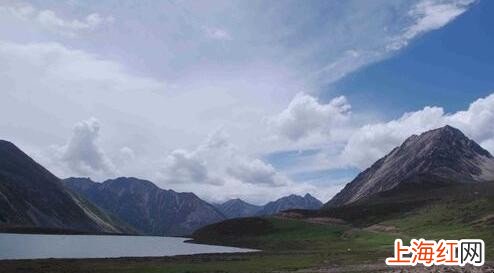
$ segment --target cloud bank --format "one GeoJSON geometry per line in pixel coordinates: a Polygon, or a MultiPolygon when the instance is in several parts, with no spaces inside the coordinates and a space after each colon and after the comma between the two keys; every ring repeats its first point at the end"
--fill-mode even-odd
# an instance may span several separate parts
{"type": "Polygon", "coordinates": [[[214,132],[201,144],[193,150],[189,151],[185,150],[173,150],[167,157],[163,168],[158,175],[158,179],[168,183],[225,185],[224,184],[229,182],[253,184],[261,184],[265,186],[282,186],[287,184],[289,180],[274,169],[274,167],[258,158],[253,158],[243,153],[235,146],[230,141],[225,131],[220,129],[214,132]]]}
{"type": "Polygon", "coordinates": [[[93,13],[89,14],[82,19],[65,19],[59,16],[55,11],[48,9],[38,9],[29,4],[23,3],[19,3],[19,4],[0,6],[0,14],[7,16],[12,16],[18,19],[36,24],[50,31],[70,36],[74,36],[83,31],[92,31],[101,26],[106,24],[110,24],[114,22],[114,18],[111,16],[103,16],[97,13],[93,13]]]}
{"type": "MultiPolygon", "coordinates": [[[[291,138],[292,141],[297,141],[301,138],[308,137],[322,125],[329,126],[322,131],[326,133],[326,142],[319,144],[321,149],[325,149],[329,146],[343,144],[342,150],[338,153],[334,153],[323,160],[333,160],[341,163],[333,165],[339,168],[346,167],[356,167],[362,170],[366,168],[400,144],[409,136],[447,125],[451,125],[460,129],[468,136],[476,141],[482,146],[494,154],[493,144],[494,140],[494,128],[490,125],[494,123],[494,93],[484,98],[480,98],[470,104],[468,109],[452,113],[446,113],[442,107],[436,106],[427,106],[420,110],[403,114],[400,118],[382,122],[365,124],[358,126],[350,127],[349,138],[338,143],[330,141],[329,132],[347,124],[355,124],[359,122],[349,117],[344,118],[344,123],[334,124],[332,115],[322,115],[314,119],[318,123],[313,123],[309,126],[303,122],[306,116],[302,115],[300,119],[286,119],[291,121],[291,125],[296,126],[294,130],[299,138],[291,138]]],[[[285,116],[293,107],[292,103],[274,119],[277,119],[281,116],[285,116]]],[[[349,104],[345,102],[343,109],[351,108],[349,104]]],[[[314,102],[315,98],[305,98],[306,101],[314,102]]],[[[299,101],[296,96],[293,101],[299,101]]],[[[337,102],[342,98],[336,98],[337,102]]],[[[327,108],[331,103],[325,105],[327,108]]]]}
{"type": "Polygon", "coordinates": [[[478,101],[463,112],[447,114],[441,107],[427,107],[394,120],[366,124],[357,118],[359,113],[344,96],[323,102],[315,94],[349,74],[369,64],[391,56],[421,35],[444,26],[465,12],[473,2],[465,0],[377,1],[347,1],[343,4],[333,1],[285,2],[281,3],[217,1],[214,5],[199,1],[157,2],[150,5],[140,3],[101,1],[88,3],[83,1],[32,3],[13,0],[0,4],[0,131],[16,142],[31,143],[35,154],[49,146],[54,147],[39,161],[60,176],[85,175],[99,180],[117,175],[138,176],[156,181],[160,186],[185,191],[195,191],[205,198],[240,197],[259,201],[273,199],[283,194],[310,192],[322,198],[331,182],[321,185],[295,181],[290,175],[293,170],[283,170],[265,159],[266,154],[281,150],[302,151],[313,148],[315,156],[303,158],[318,168],[364,167],[410,134],[449,122],[455,124],[487,147],[493,147],[492,134],[485,127],[491,121],[490,98],[478,101]],[[222,127],[230,136],[220,132],[207,136],[212,129],[222,127]]]}

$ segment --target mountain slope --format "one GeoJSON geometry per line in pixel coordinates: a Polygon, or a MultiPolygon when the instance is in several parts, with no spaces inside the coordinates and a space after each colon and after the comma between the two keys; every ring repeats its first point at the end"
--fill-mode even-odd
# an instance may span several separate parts
{"type": "Polygon", "coordinates": [[[346,185],[344,189],[326,204],[327,207],[334,207],[346,205],[357,201],[366,199],[378,193],[388,191],[404,184],[411,183],[416,184],[426,180],[429,187],[434,183],[444,184],[449,183],[467,183],[488,181],[494,179],[494,157],[476,143],[468,138],[459,130],[450,126],[440,128],[426,132],[418,136],[414,135],[410,137],[400,146],[392,150],[389,154],[375,162],[372,166],[361,173],[351,182],[346,185]]]}
{"type": "Polygon", "coordinates": [[[129,231],[120,227],[115,223],[104,213],[64,187],[60,180],[24,153],[13,144],[7,141],[0,140],[0,228],[41,228],[69,230],[87,232],[107,232],[116,233],[129,231]]]}
{"type": "Polygon", "coordinates": [[[221,204],[215,206],[229,219],[234,218],[247,217],[256,215],[263,207],[250,204],[240,199],[231,199],[221,204]]]}
{"type": "Polygon", "coordinates": [[[100,183],[94,182],[86,178],[73,178],[65,179],[64,182],[68,187],[82,195],[95,204],[116,216],[143,234],[158,235],[188,235],[198,228],[208,224],[226,219],[218,210],[192,193],[178,193],[171,190],[164,190],[159,188],[149,181],[132,178],[122,177],[100,183]]]}
{"type": "Polygon", "coordinates": [[[306,196],[293,195],[293,194],[268,203],[256,214],[259,215],[272,215],[285,210],[292,209],[304,209],[313,210],[321,208],[322,202],[315,198],[309,194],[304,195],[306,196]]]}

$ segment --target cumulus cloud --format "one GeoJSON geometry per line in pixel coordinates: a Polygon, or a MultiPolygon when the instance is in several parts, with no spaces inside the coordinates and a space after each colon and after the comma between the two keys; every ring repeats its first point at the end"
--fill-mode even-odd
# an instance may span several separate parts
{"type": "Polygon", "coordinates": [[[481,98],[471,103],[467,110],[453,113],[445,113],[444,109],[440,107],[427,107],[418,111],[404,114],[401,118],[385,122],[365,125],[352,134],[341,155],[342,159],[346,162],[361,169],[367,168],[375,161],[389,152],[395,147],[399,145],[409,136],[446,125],[450,125],[459,128],[467,135],[493,153],[494,129],[491,124],[494,124],[494,93],[484,98],[481,98]]]}
{"type": "Polygon", "coordinates": [[[205,163],[196,152],[190,152],[183,150],[176,150],[167,156],[164,169],[162,171],[162,179],[169,183],[203,183],[217,185],[223,184],[223,180],[211,178],[205,163]]]}
{"type": "Polygon", "coordinates": [[[274,167],[258,159],[254,159],[252,160],[243,160],[232,166],[227,169],[227,173],[231,175],[242,182],[254,184],[279,185],[283,185],[286,183],[286,179],[274,169],[274,167]]]}
{"type": "MultiPolygon", "coordinates": [[[[309,86],[317,88],[319,83],[309,77],[315,71],[318,79],[331,83],[368,64],[390,55],[385,49],[390,35],[401,48],[413,37],[440,27],[457,14],[454,9],[442,8],[443,19],[439,19],[439,6],[460,1],[432,1],[422,7],[416,4],[405,21],[395,24],[395,19],[404,17],[410,7],[409,2],[349,1],[342,9],[313,2],[301,10],[299,5],[260,5],[255,8],[264,12],[254,12],[243,5],[218,5],[214,11],[194,2],[168,3],[142,6],[138,13],[123,6],[111,12],[118,18],[125,18],[126,24],[114,24],[104,37],[105,47],[101,47],[101,39],[85,39],[77,43],[65,39],[99,30],[112,23],[114,18],[81,8],[73,18],[70,8],[64,5],[47,9],[40,5],[0,4],[0,29],[4,41],[0,41],[0,59],[3,96],[0,105],[3,121],[0,126],[18,139],[25,138],[41,146],[56,142],[61,132],[79,118],[94,115],[105,119],[105,138],[115,140],[102,147],[95,136],[93,154],[102,154],[100,162],[110,161],[106,169],[121,169],[126,176],[132,167],[139,176],[145,177],[155,171],[160,151],[189,146],[201,140],[203,131],[224,123],[233,134],[235,143],[246,149],[265,151],[277,145],[261,144],[265,130],[259,130],[258,117],[270,113],[280,95],[309,86]],[[173,96],[165,96],[165,82],[144,75],[145,71],[174,83],[173,96]],[[323,11],[328,14],[323,21],[306,11],[323,11]],[[228,40],[220,48],[212,46],[207,39],[217,41],[228,40]],[[248,114],[235,115],[241,107],[249,108],[248,114]],[[129,62],[128,66],[114,61],[121,57],[129,62]],[[286,18],[300,18],[293,24],[286,24],[286,18]],[[160,10],[173,11],[166,14],[155,14],[160,10]],[[197,66],[196,56],[201,56],[201,64],[197,66]],[[16,117],[15,126],[10,120],[11,115],[16,117]],[[171,24],[161,25],[164,18],[171,24]],[[126,149],[117,150],[124,145],[131,145],[126,149]],[[373,22],[362,25],[371,17],[373,22]],[[143,21],[142,14],[150,14],[143,21]],[[213,119],[204,113],[214,114],[213,119]]],[[[242,152],[226,138],[215,136],[197,147],[170,152],[160,167],[165,178],[172,178],[174,170],[183,172],[186,181],[174,184],[174,189],[199,191],[197,182],[181,188],[191,180],[203,180],[203,184],[223,184],[222,192],[234,192],[239,197],[256,196],[264,200],[288,193],[303,193],[309,189],[314,193],[314,187],[292,183],[258,156],[242,152]],[[283,184],[272,191],[267,187],[283,184]]],[[[329,135],[342,135],[334,129],[349,116],[349,108],[338,113],[340,107],[305,98],[293,103],[293,109],[284,111],[270,123],[278,134],[293,146],[304,145],[303,141],[313,136],[323,139],[329,135]],[[334,116],[329,115],[329,108],[335,108],[334,116]]],[[[71,167],[62,163],[66,174],[104,173],[86,162],[71,167]]],[[[218,195],[218,187],[199,188],[211,196],[218,195]]],[[[60,163],[68,147],[69,140],[57,159],[60,163]]],[[[110,10],[103,3],[102,10],[110,10]]],[[[77,157],[75,152],[68,159],[77,157]]]]}
{"type": "Polygon", "coordinates": [[[475,2],[475,0],[454,0],[448,1],[426,0],[418,3],[407,13],[414,23],[407,27],[402,34],[392,38],[392,42],[387,47],[388,50],[397,50],[407,46],[412,39],[424,33],[441,28],[453,20],[460,15],[467,11],[469,6],[475,2]]]}
{"type": "Polygon", "coordinates": [[[0,6],[0,14],[10,15],[18,19],[35,23],[48,30],[72,36],[81,31],[91,31],[102,25],[113,23],[115,19],[111,16],[103,16],[97,13],[92,13],[81,19],[65,19],[56,14],[53,10],[46,9],[40,10],[28,4],[17,4],[19,5],[4,6],[0,6]]]}
{"type": "Polygon", "coordinates": [[[304,194],[308,192],[317,196],[327,198],[326,192],[319,192],[315,186],[305,182],[293,182],[287,177],[270,164],[255,156],[244,152],[232,143],[224,129],[215,131],[201,144],[190,150],[174,150],[166,157],[165,164],[153,180],[157,182],[163,188],[171,187],[179,191],[191,189],[202,197],[211,202],[222,202],[231,198],[240,198],[258,204],[263,204],[268,200],[273,200],[289,194],[304,194]]]}
{"type": "Polygon", "coordinates": [[[65,145],[61,146],[55,146],[54,149],[53,159],[64,170],[63,173],[69,175],[78,175],[96,177],[106,177],[115,174],[116,170],[114,165],[103,150],[99,147],[99,138],[100,124],[98,120],[94,118],[92,118],[79,122],[74,126],[71,137],[65,145]]]}
{"type": "Polygon", "coordinates": [[[268,124],[274,128],[278,135],[282,136],[292,141],[296,141],[315,133],[329,134],[334,126],[340,125],[344,122],[348,120],[351,107],[344,96],[336,97],[326,104],[319,103],[317,99],[310,95],[303,93],[298,93],[292,100],[286,109],[277,115],[269,119],[268,124]]]}
{"type": "Polygon", "coordinates": [[[191,151],[183,150],[173,150],[167,157],[165,161],[164,167],[159,173],[157,177],[167,183],[193,183],[219,185],[234,182],[271,186],[278,186],[285,185],[288,179],[276,171],[273,166],[257,158],[242,153],[236,146],[229,142],[228,136],[224,130],[218,130],[213,133],[201,144],[191,151]]]}
{"type": "Polygon", "coordinates": [[[480,143],[481,146],[487,150],[492,154],[494,154],[494,138],[493,138],[486,140],[480,143]]]}
{"type": "Polygon", "coordinates": [[[390,151],[408,137],[426,130],[438,127],[442,124],[442,119],[444,115],[443,109],[438,107],[426,107],[418,112],[405,113],[401,118],[387,122],[365,125],[352,134],[345,147],[342,153],[343,159],[351,165],[363,169],[370,166],[376,160],[390,151]]]}
{"type": "Polygon", "coordinates": [[[457,112],[445,118],[448,123],[461,129],[467,134],[477,141],[482,142],[492,139],[494,135],[494,127],[491,125],[494,124],[494,93],[486,97],[478,99],[471,104],[467,110],[457,112]]]}

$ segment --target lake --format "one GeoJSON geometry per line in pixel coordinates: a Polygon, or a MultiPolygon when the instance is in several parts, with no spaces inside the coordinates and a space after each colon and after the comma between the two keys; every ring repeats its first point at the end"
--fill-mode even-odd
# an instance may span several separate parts
{"type": "Polygon", "coordinates": [[[213,253],[251,252],[255,250],[218,246],[186,243],[187,238],[167,237],[137,236],[118,236],[96,235],[45,235],[11,234],[0,234],[0,260],[5,259],[32,259],[55,258],[101,258],[124,257],[168,256],[213,253]]]}

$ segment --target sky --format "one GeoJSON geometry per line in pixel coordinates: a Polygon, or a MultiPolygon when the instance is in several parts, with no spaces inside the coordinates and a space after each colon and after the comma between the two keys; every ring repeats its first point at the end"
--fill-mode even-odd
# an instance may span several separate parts
{"type": "Polygon", "coordinates": [[[110,1],[2,0],[0,7],[0,138],[11,141],[60,178],[80,176],[100,181],[120,176],[133,176],[150,180],[164,189],[193,192],[207,201],[220,202],[234,197],[259,204],[290,194],[311,194],[326,202],[356,175],[410,136],[448,124],[458,128],[494,154],[494,57],[493,2],[484,0],[308,1],[110,1]]]}

